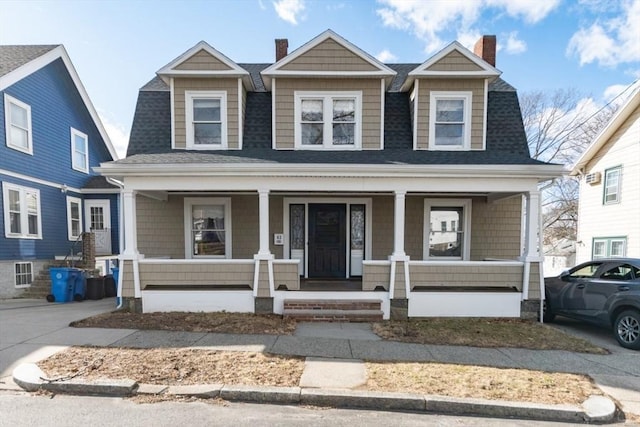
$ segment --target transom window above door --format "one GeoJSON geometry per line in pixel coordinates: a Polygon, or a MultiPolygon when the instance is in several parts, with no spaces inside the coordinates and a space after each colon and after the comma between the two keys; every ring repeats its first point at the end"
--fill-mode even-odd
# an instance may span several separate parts
{"type": "Polygon", "coordinates": [[[316,149],[349,150],[361,149],[361,92],[295,92],[295,149],[316,149]]]}
{"type": "Polygon", "coordinates": [[[218,91],[185,91],[185,115],[186,137],[186,147],[189,149],[227,149],[226,92],[218,91]]]}

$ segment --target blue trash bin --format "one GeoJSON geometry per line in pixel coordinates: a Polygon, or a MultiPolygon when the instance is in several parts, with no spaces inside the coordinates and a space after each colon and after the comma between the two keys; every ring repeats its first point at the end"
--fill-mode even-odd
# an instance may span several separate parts
{"type": "Polygon", "coordinates": [[[76,269],[76,276],[74,282],[73,299],[76,301],[81,301],[86,299],[86,275],[84,270],[76,269]]]}
{"type": "Polygon", "coordinates": [[[73,300],[75,281],[77,274],[74,269],[68,268],[50,268],[51,288],[51,293],[53,297],[53,302],[60,303],[65,303],[73,300]]]}
{"type": "Polygon", "coordinates": [[[113,277],[117,287],[119,271],[119,268],[117,267],[112,267],[111,269],[113,277]]]}

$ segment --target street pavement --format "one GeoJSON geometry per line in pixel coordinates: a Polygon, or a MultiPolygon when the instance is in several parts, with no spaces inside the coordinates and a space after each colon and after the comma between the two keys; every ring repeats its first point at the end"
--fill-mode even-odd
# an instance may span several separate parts
{"type": "Polygon", "coordinates": [[[561,351],[468,347],[401,343],[382,340],[372,332],[368,324],[331,323],[327,324],[300,323],[293,336],[247,335],[162,331],[146,331],[126,329],[72,328],[68,326],[70,322],[113,310],[115,306],[115,298],[96,301],[85,301],[80,303],[52,304],[37,300],[0,300],[0,389],[18,389],[12,378],[12,371],[18,366],[39,361],[71,345],[121,346],[143,348],[168,347],[189,347],[241,351],[257,351],[306,357],[306,365],[299,387],[307,389],[327,390],[355,388],[366,380],[363,360],[437,362],[576,373],[590,375],[604,392],[617,401],[625,413],[640,415],[640,353],[622,348],[604,332],[590,333],[589,329],[576,328],[570,323],[558,323],[558,328],[588,339],[612,352],[608,355],[594,355],[561,351]]]}

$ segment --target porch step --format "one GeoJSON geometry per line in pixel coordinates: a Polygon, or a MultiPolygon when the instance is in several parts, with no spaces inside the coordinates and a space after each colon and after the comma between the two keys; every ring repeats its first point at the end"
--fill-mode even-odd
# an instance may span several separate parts
{"type": "Polygon", "coordinates": [[[383,313],[380,300],[285,300],[284,305],[283,316],[301,321],[372,322],[377,321],[381,321],[383,317],[383,313]]]}

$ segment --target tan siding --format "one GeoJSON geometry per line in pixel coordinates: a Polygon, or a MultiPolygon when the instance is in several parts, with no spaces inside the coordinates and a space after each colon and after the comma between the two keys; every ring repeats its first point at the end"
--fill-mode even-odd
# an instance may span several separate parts
{"type": "Polygon", "coordinates": [[[227,134],[228,148],[233,149],[238,148],[238,130],[239,126],[238,119],[238,84],[236,78],[174,78],[174,122],[175,148],[186,148],[185,99],[185,91],[226,91],[227,97],[227,134]]]}
{"type": "Polygon", "coordinates": [[[428,149],[429,141],[430,95],[431,91],[468,91],[472,92],[471,146],[471,149],[478,150],[483,148],[484,119],[485,115],[484,106],[484,79],[420,79],[419,84],[418,108],[417,145],[419,149],[428,149]]]}
{"type": "Polygon", "coordinates": [[[372,228],[373,232],[372,241],[372,260],[386,260],[393,251],[394,219],[394,196],[377,196],[372,198],[372,228]]]}
{"type": "Polygon", "coordinates": [[[135,288],[133,272],[133,265],[132,261],[124,261],[120,270],[123,278],[122,281],[122,297],[129,297],[133,298],[135,294],[135,288]]]}
{"type": "Polygon", "coordinates": [[[382,287],[387,291],[389,287],[390,271],[390,265],[364,265],[363,268],[362,287],[363,291],[373,291],[377,287],[382,287]]]}
{"type": "Polygon", "coordinates": [[[640,258],[640,221],[637,216],[640,211],[640,143],[640,108],[637,108],[631,115],[620,127],[587,165],[586,173],[601,172],[601,183],[593,185],[587,184],[583,177],[580,183],[578,240],[581,244],[577,245],[576,263],[591,260],[593,237],[627,237],[627,256],[640,258]],[[603,205],[605,170],[617,166],[622,166],[622,177],[620,195],[620,203],[603,205]]]}
{"type": "Polygon", "coordinates": [[[270,214],[269,222],[270,236],[270,250],[276,259],[280,259],[284,258],[282,245],[273,245],[273,233],[285,233],[283,226],[283,196],[270,196],[269,206],[270,214]]]}
{"type": "Polygon", "coordinates": [[[200,50],[177,66],[174,68],[177,70],[190,70],[203,71],[207,70],[214,71],[231,70],[231,68],[218,59],[214,57],[204,50],[200,50]]]}
{"type": "Polygon", "coordinates": [[[273,263],[274,277],[274,286],[276,290],[281,286],[286,286],[287,290],[299,290],[300,286],[300,277],[298,271],[298,266],[295,264],[285,264],[273,263]]]}
{"type": "Polygon", "coordinates": [[[258,278],[258,286],[257,297],[269,297],[270,295],[269,286],[270,288],[269,280],[268,261],[260,261],[260,264],[258,278]]]}
{"type": "Polygon", "coordinates": [[[139,264],[140,272],[141,288],[144,289],[149,285],[160,286],[174,286],[205,285],[209,286],[224,285],[248,286],[252,287],[253,283],[254,267],[253,262],[245,264],[205,263],[181,264],[172,264],[168,260],[167,263],[159,264],[139,264]]]}
{"type": "Polygon", "coordinates": [[[233,232],[232,235],[232,246],[233,258],[238,259],[252,259],[259,249],[259,203],[257,195],[234,195],[231,199],[232,223],[233,232]]]}
{"type": "Polygon", "coordinates": [[[169,196],[168,201],[161,201],[138,195],[136,199],[138,246],[139,251],[147,257],[161,257],[184,258],[185,253],[184,232],[184,204],[182,196],[169,196]]]}
{"type": "Polygon", "coordinates": [[[278,78],[276,88],[276,141],[278,149],[294,149],[294,91],[362,91],[362,148],[375,150],[380,148],[381,87],[379,79],[344,79],[340,78],[330,79],[292,79],[278,78]]]}
{"type": "Polygon", "coordinates": [[[487,203],[484,198],[473,198],[472,210],[471,241],[471,260],[483,260],[487,258],[504,259],[516,259],[520,254],[522,211],[522,199],[518,196],[491,203],[487,203]]]}
{"type": "Polygon", "coordinates": [[[454,50],[450,53],[426,69],[432,71],[481,71],[482,68],[470,60],[459,52],[454,50]]]}
{"type": "Polygon", "coordinates": [[[331,39],[327,39],[313,48],[306,52],[280,68],[281,70],[292,71],[378,71],[378,68],[353,53],[331,39]]]}
{"type": "Polygon", "coordinates": [[[424,233],[423,229],[424,225],[424,198],[415,196],[411,197],[407,195],[405,205],[405,252],[409,255],[411,259],[418,260],[423,258],[423,245],[424,233]]]}
{"type": "Polygon", "coordinates": [[[519,265],[498,267],[490,264],[486,266],[470,266],[462,265],[458,266],[452,265],[442,266],[420,265],[410,264],[411,287],[420,286],[433,286],[437,287],[454,286],[477,287],[495,286],[504,287],[516,287],[519,291],[522,287],[523,266],[519,265]]]}
{"type": "Polygon", "coordinates": [[[539,267],[540,269],[539,263],[532,262],[530,268],[530,273],[529,288],[528,299],[540,299],[540,274],[539,267]]]}
{"type": "Polygon", "coordinates": [[[405,298],[407,297],[405,278],[404,262],[396,262],[395,278],[394,297],[398,299],[405,298]]]}

